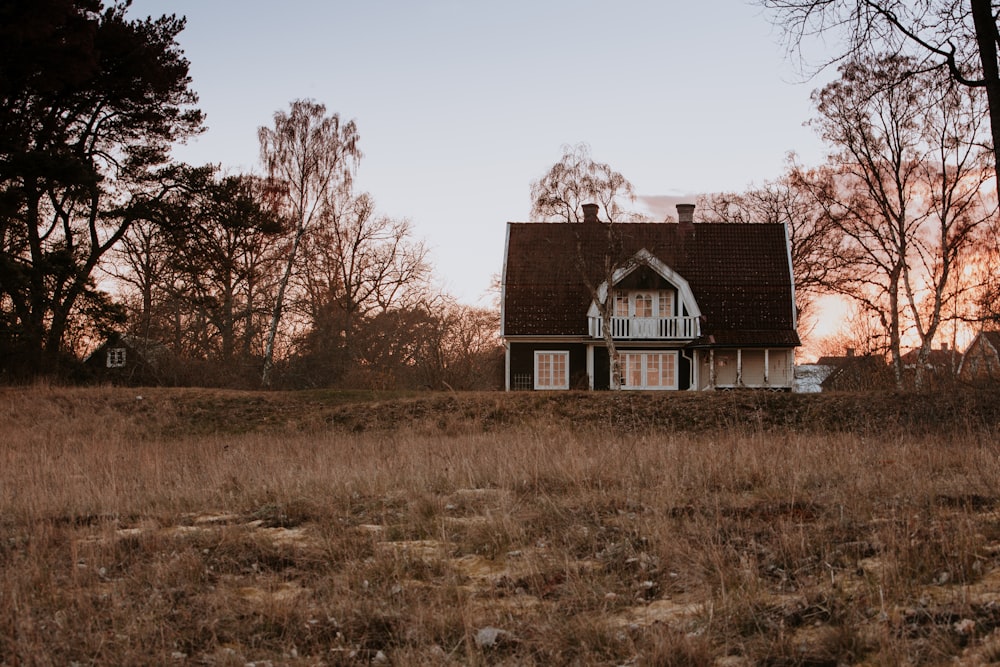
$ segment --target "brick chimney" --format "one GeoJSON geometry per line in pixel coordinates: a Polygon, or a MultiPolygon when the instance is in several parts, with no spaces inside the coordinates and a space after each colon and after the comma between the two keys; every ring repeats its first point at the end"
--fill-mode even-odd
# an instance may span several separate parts
{"type": "Polygon", "coordinates": [[[597,223],[598,221],[599,204],[589,203],[582,206],[584,216],[583,223],[597,223]]]}
{"type": "Polygon", "coordinates": [[[687,234],[693,231],[694,227],[693,218],[696,205],[687,203],[676,204],[677,214],[680,232],[687,234]]]}

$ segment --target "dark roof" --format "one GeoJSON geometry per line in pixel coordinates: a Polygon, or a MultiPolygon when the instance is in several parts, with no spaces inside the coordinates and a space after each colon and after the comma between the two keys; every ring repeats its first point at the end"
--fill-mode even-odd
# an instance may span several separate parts
{"type": "Polygon", "coordinates": [[[822,391],[859,391],[892,388],[894,381],[891,370],[883,358],[873,355],[853,356],[833,370],[821,383],[822,391]]]}
{"type": "Polygon", "coordinates": [[[982,331],[979,335],[984,338],[994,349],[1000,352],[1000,331],[982,331]]]}
{"type": "MultiPolygon", "coordinates": [[[[957,366],[961,356],[956,350],[950,349],[931,349],[928,354],[926,365],[938,368],[949,368],[957,366]]],[[[900,360],[906,365],[915,365],[918,360],[920,349],[913,349],[902,355],[900,360]]]]}
{"type": "Polygon", "coordinates": [[[622,223],[609,226],[603,223],[509,223],[504,292],[504,335],[585,335],[591,296],[579,267],[578,257],[593,258],[586,270],[592,285],[603,282],[603,260],[609,243],[617,246],[614,256],[621,263],[645,248],[687,281],[703,315],[702,336],[695,344],[792,346],[801,344],[794,327],[793,291],[784,226],[778,224],[702,223],[688,226],[685,232],[678,223],[622,223]]]}
{"type": "Polygon", "coordinates": [[[815,361],[816,365],[821,365],[825,366],[836,367],[853,358],[853,355],[845,356],[825,355],[820,357],[815,361]]]}

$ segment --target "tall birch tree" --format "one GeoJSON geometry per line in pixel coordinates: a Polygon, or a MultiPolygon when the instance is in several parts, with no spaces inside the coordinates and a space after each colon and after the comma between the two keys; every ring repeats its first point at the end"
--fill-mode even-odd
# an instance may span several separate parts
{"type": "Polygon", "coordinates": [[[284,306],[288,285],[295,268],[298,252],[304,236],[322,220],[325,210],[337,200],[348,195],[355,170],[362,155],[359,148],[359,134],[354,120],[342,123],[338,113],[328,115],[325,105],[309,100],[295,100],[288,114],[281,111],[274,113],[274,127],[261,127],[258,132],[261,158],[274,196],[274,202],[289,227],[290,238],[271,316],[270,326],[266,340],[261,381],[263,386],[270,386],[276,337],[284,306]]]}

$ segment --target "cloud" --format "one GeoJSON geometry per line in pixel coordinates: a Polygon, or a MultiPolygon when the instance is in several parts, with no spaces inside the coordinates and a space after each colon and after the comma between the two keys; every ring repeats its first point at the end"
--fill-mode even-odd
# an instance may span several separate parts
{"type": "Polygon", "coordinates": [[[697,193],[687,194],[649,195],[637,195],[636,200],[645,207],[651,219],[659,221],[666,220],[671,220],[676,221],[676,204],[695,204],[702,194],[697,193]]]}

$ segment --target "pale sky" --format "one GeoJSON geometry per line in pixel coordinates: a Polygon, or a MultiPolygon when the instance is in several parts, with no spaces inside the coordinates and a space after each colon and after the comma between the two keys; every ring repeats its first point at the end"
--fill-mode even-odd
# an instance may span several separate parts
{"type": "Polygon", "coordinates": [[[207,116],[207,131],[174,154],[191,164],[219,163],[227,170],[260,172],[257,130],[294,99],[312,99],[358,124],[363,154],[356,185],[373,196],[381,213],[411,220],[415,235],[429,245],[437,283],[465,303],[487,305],[490,278],[501,271],[506,222],[528,220],[530,184],[561,157],[563,144],[589,143],[594,160],[608,163],[633,183],[640,197],[683,197],[693,202],[698,193],[741,189],[782,174],[786,153],[794,150],[805,165],[819,164],[825,151],[812,130],[802,124],[812,116],[810,94],[821,82],[804,80],[786,59],[779,33],[757,7],[744,0],[523,0],[282,0],[134,0],[129,17],[175,13],[189,20],[178,40],[191,64],[193,87],[207,116]]]}

